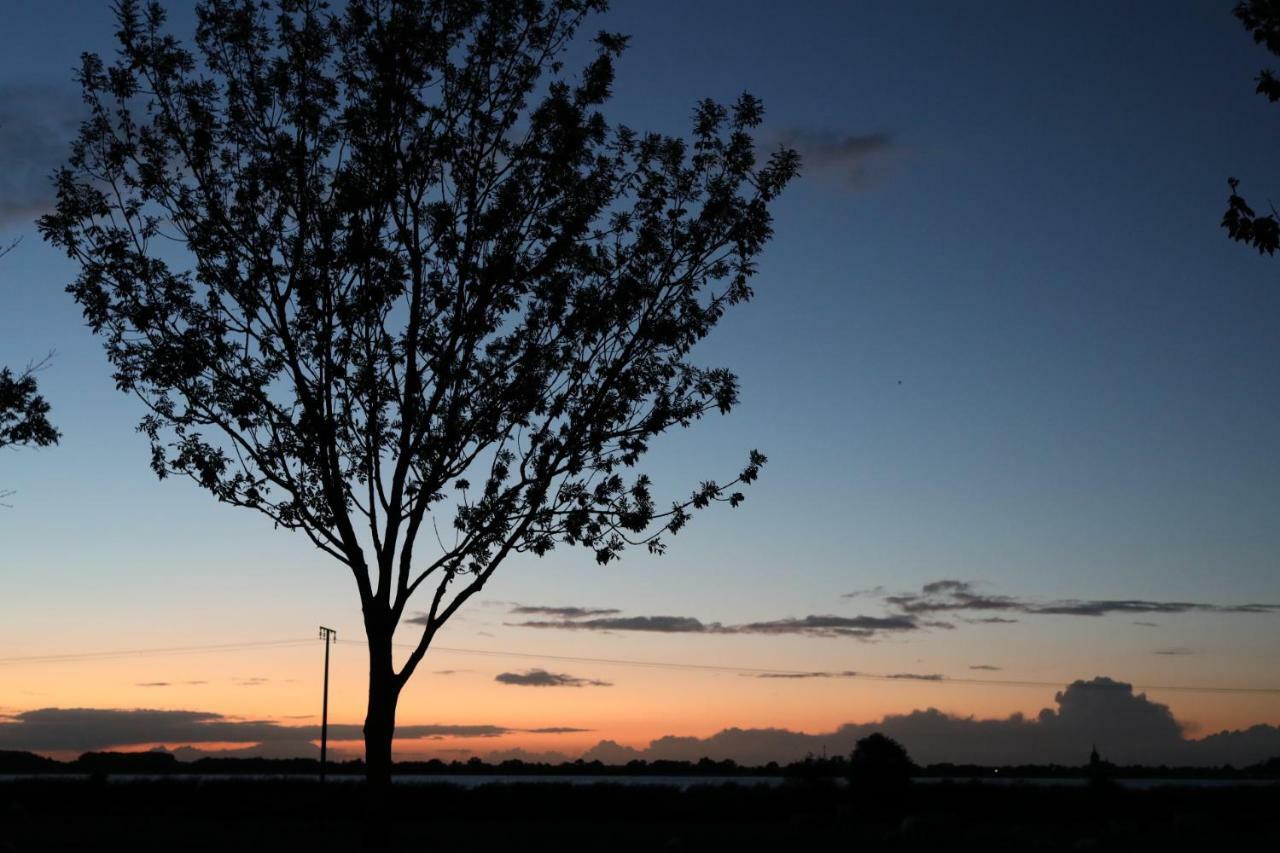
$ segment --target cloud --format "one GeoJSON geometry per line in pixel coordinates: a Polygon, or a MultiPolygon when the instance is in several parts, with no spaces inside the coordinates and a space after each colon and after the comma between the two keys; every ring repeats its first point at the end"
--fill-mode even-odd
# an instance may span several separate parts
{"type": "Polygon", "coordinates": [[[943,674],[935,674],[896,673],[883,676],[884,678],[898,680],[909,680],[933,682],[938,682],[947,679],[943,674]]]}
{"type": "MultiPolygon", "coordinates": [[[[205,711],[138,709],[46,708],[19,712],[0,720],[0,749],[58,752],[81,752],[157,743],[177,744],[216,743],[255,745],[266,748],[255,754],[313,755],[313,741],[319,740],[319,725],[285,725],[269,720],[240,720],[205,711]]],[[[526,730],[491,724],[406,724],[396,726],[397,741],[425,738],[494,738],[526,730]]],[[[361,724],[330,723],[329,738],[335,741],[363,739],[361,724]]],[[[542,734],[558,734],[581,730],[550,727],[534,730],[542,734]]]]}
{"type": "Polygon", "coordinates": [[[517,686],[544,687],[573,687],[596,686],[604,687],[613,686],[609,682],[587,679],[560,673],[552,673],[539,668],[534,668],[523,673],[505,672],[498,674],[494,680],[500,683],[517,686]]]}
{"type": "Polygon", "coordinates": [[[842,594],[841,598],[878,597],[882,596],[887,589],[882,585],[869,588],[857,590],[842,594]]]}
{"type": "Polygon", "coordinates": [[[785,619],[731,626],[723,630],[727,633],[795,634],[819,637],[849,637],[861,639],[871,639],[882,633],[919,630],[920,626],[916,620],[909,617],[895,615],[883,617],[865,616],[844,617],[829,615],[813,615],[798,619],[785,619]]]}
{"type": "Polygon", "coordinates": [[[269,683],[270,679],[263,677],[246,677],[242,678],[233,678],[233,683],[239,686],[260,686],[269,683]]]}
{"type": "Polygon", "coordinates": [[[1193,655],[1194,651],[1185,647],[1172,647],[1168,648],[1155,650],[1153,653],[1157,655],[1168,656],[1184,656],[1193,655]]]}
{"type": "Polygon", "coordinates": [[[978,665],[971,665],[967,668],[971,670],[984,671],[1001,671],[1002,667],[986,664],[982,664],[978,665]]]}
{"type": "Polygon", "coordinates": [[[578,620],[533,620],[515,623],[514,626],[548,629],[603,631],[636,631],[666,633],[694,633],[717,632],[722,628],[718,623],[705,624],[696,618],[672,616],[637,616],[635,617],[615,617],[578,620]]]}
{"type": "Polygon", "coordinates": [[[873,722],[845,724],[830,732],[812,734],[777,728],[755,729],[728,728],[706,738],[669,735],[652,741],[645,748],[633,748],[605,739],[586,752],[582,758],[620,764],[633,759],[660,760],[732,759],[746,764],[785,763],[827,750],[829,754],[849,753],[858,739],[879,731],[903,743],[916,761],[925,764],[944,762],[990,764],[1056,763],[1078,765],[1084,762],[1095,744],[1106,760],[1122,764],[1219,765],[1228,762],[1240,767],[1280,754],[1280,727],[1264,725],[1241,731],[1222,732],[1196,741],[1185,736],[1186,728],[1174,718],[1168,707],[1134,691],[1130,684],[1103,677],[1073,682],[1054,696],[1055,705],[1030,718],[1018,713],[1002,719],[981,719],[952,715],[933,708],[889,715],[873,722]]]}
{"type": "Polygon", "coordinates": [[[621,613],[621,610],[614,608],[591,608],[571,606],[540,606],[518,605],[509,610],[511,614],[524,615],[549,616],[567,620],[589,617],[598,617],[615,615],[621,613]]]}
{"type": "Polygon", "coordinates": [[[431,673],[433,675],[457,675],[464,672],[472,672],[468,669],[438,669],[431,673]]]}
{"type": "Polygon", "coordinates": [[[31,220],[52,209],[54,196],[51,173],[69,153],[69,145],[86,110],[78,97],[68,91],[29,86],[0,88],[0,163],[4,164],[0,172],[0,226],[31,220]]]}
{"type": "Polygon", "coordinates": [[[544,727],[542,728],[525,729],[521,732],[536,734],[558,734],[585,733],[593,731],[592,729],[571,727],[544,727]]]}
{"type": "MultiPolygon", "coordinates": [[[[970,582],[947,579],[925,584],[920,592],[887,596],[883,599],[889,606],[905,614],[916,615],[967,611],[1098,617],[1116,613],[1129,614],[1170,614],[1193,613],[1248,614],[1280,613],[1280,604],[1250,603],[1224,605],[1200,602],[1167,602],[1138,599],[1105,599],[1091,600],[1069,599],[1046,602],[1039,602],[1010,596],[979,593],[970,582]]],[[[980,621],[998,621],[1002,617],[990,617],[980,621]]]]}
{"type": "Polygon", "coordinates": [[[870,187],[886,173],[890,155],[900,153],[900,148],[887,133],[849,134],[826,129],[790,128],[770,133],[770,142],[794,148],[801,156],[802,175],[823,177],[839,188],[848,191],[860,191],[870,187]]]}
{"type": "Polygon", "coordinates": [[[818,679],[841,678],[859,678],[860,673],[853,671],[827,672],[823,671],[813,671],[815,672],[759,673],[749,677],[764,679],[818,679]]]}
{"type": "Polygon", "coordinates": [[[144,687],[167,687],[171,686],[171,682],[157,681],[159,682],[146,682],[136,683],[135,686],[144,687]]]}
{"type": "Polygon", "coordinates": [[[568,754],[557,751],[534,752],[519,748],[500,750],[489,752],[484,756],[487,762],[494,764],[499,764],[505,761],[519,761],[529,764],[561,764],[569,762],[571,758],[568,754]]]}
{"type": "Polygon", "coordinates": [[[923,624],[911,616],[894,614],[887,616],[852,616],[820,615],[729,625],[713,622],[706,623],[694,617],[672,616],[640,616],[585,619],[537,620],[513,623],[517,627],[525,627],[545,629],[675,633],[800,635],[809,637],[875,639],[883,634],[919,630],[923,624]]]}

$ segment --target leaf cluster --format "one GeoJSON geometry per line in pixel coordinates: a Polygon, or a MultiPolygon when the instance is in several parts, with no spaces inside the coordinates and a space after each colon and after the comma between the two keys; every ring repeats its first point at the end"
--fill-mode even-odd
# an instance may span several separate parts
{"type": "Polygon", "coordinates": [[[77,261],[80,274],[68,288],[105,344],[118,387],[142,400],[155,473],[188,477],[226,503],[256,509],[352,567],[369,619],[396,624],[410,595],[430,576],[438,579],[425,639],[514,551],[544,554],[560,544],[587,547],[604,564],[635,543],[658,552],[694,511],[721,500],[736,505],[766,459],[753,451],[741,475],[728,483],[704,482],[686,499],[661,508],[647,476],[633,471],[656,436],[737,404],[738,380],[728,368],[697,366],[689,356],[731,306],[749,299],[756,258],[771,234],[770,204],[798,170],[798,155],[784,148],[759,161],[752,131],[762,122],[763,106],[753,96],[696,105],[690,139],[640,132],[607,121],[603,112],[627,38],[607,32],[594,37],[594,56],[573,74],[565,70],[566,49],[587,16],[604,8],[597,0],[349,1],[337,12],[317,0],[203,0],[193,48],[167,34],[161,6],[120,0],[117,58],[85,55],[78,77],[90,113],[57,180],[57,211],[41,220],[42,233],[77,261]],[[413,559],[424,528],[437,546],[428,562],[413,559]],[[455,576],[468,582],[451,604],[443,596],[455,576]]]}

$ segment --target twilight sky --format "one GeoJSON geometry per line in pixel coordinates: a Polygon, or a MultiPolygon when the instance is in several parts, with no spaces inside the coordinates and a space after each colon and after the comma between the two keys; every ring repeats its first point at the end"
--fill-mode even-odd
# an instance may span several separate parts
{"type": "MultiPolygon", "coordinates": [[[[727,727],[823,732],[925,708],[985,718],[1076,707],[1054,694],[1077,679],[1116,678],[1168,706],[1189,736],[1279,721],[1280,686],[1280,571],[1280,263],[1229,242],[1218,226],[1232,174],[1255,202],[1280,189],[1273,145],[1280,113],[1251,91],[1267,56],[1230,15],[1231,2],[1089,3],[795,2],[622,2],[592,25],[632,34],[609,117],[635,127],[680,132],[697,98],[733,99],[744,88],[765,99],[765,141],[787,141],[805,155],[804,176],[776,208],[776,237],[764,256],[753,302],[731,313],[702,350],[704,360],[737,369],[744,401],[734,413],[658,443],[646,463],[665,494],[735,471],[752,446],[771,458],[743,507],[701,514],[660,559],[634,552],[604,569],[577,551],[511,561],[439,637],[436,649],[400,699],[401,754],[446,756],[515,749],[576,755],[604,738],[637,749],[666,734],[705,737],[727,727]],[[718,670],[638,666],[599,659],[705,664],[718,670]],[[1255,692],[1172,691],[1167,685],[1254,687],[1255,692]],[[762,678],[734,667],[809,676],[762,678]],[[849,678],[851,673],[944,678],[849,678]]],[[[321,623],[338,628],[331,719],[356,725],[363,717],[364,664],[357,593],[343,567],[252,513],[221,506],[187,482],[154,479],[135,401],[115,391],[105,357],[64,288],[75,272],[33,229],[79,108],[71,71],[81,50],[111,51],[112,16],[100,0],[0,0],[0,242],[22,241],[0,264],[0,364],[16,366],[56,349],[41,382],[64,438],[57,448],[0,455],[0,486],[17,490],[0,513],[0,659],[71,654],[65,662],[0,660],[0,748],[91,749],[14,733],[39,709],[184,711],[222,720],[312,725],[319,708],[321,645],[304,644],[87,659],[80,652],[309,639],[321,623]]],[[[202,742],[238,748],[256,738],[223,725],[202,742]]],[[[189,725],[151,742],[192,743],[189,725]]],[[[191,16],[176,12],[172,29],[189,37],[191,16]]]]}

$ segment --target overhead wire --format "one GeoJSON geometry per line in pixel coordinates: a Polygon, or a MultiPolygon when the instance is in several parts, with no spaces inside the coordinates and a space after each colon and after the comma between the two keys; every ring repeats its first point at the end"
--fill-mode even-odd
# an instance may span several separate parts
{"type": "MultiPolygon", "coordinates": [[[[1059,681],[953,676],[938,674],[884,673],[853,671],[833,672],[678,661],[586,656],[444,646],[431,646],[433,653],[660,669],[676,671],[726,673],[757,677],[847,679],[886,682],[906,682],[922,684],[1061,689],[1064,685],[1059,681]]],[[[315,643],[314,637],[215,644],[140,648],[0,657],[0,666],[24,664],[45,664],[253,650],[257,649],[301,647],[315,643]]],[[[1219,694],[1280,695],[1280,687],[1255,686],[1134,683],[1133,688],[1143,690],[1219,694]]],[[[363,641],[340,639],[336,643],[349,646],[363,645],[363,641]]],[[[396,648],[411,649],[415,644],[396,643],[396,648]]]]}

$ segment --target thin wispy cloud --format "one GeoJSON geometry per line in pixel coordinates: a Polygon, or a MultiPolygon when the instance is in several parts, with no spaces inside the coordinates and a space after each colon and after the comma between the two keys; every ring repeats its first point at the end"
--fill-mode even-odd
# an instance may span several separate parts
{"type": "MultiPolygon", "coordinates": [[[[138,709],[46,708],[13,713],[0,721],[0,750],[61,751],[88,751],[155,743],[178,744],[207,743],[250,744],[273,747],[272,754],[290,753],[308,756],[320,734],[319,725],[285,725],[269,720],[241,720],[206,711],[138,709]]],[[[545,727],[531,730],[491,724],[406,724],[396,726],[397,740],[452,738],[495,738],[514,733],[563,734],[588,730],[568,727],[545,727]]],[[[328,736],[334,741],[363,739],[361,723],[330,723],[328,736]]]]}
{"type": "Polygon", "coordinates": [[[920,592],[887,596],[883,599],[887,605],[905,614],[915,615],[966,612],[1011,612],[1023,614],[1098,617],[1114,614],[1174,614],[1197,613],[1232,614],[1261,614],[1280,613],[1280,603],[1246,603],[1228,604],[1182,601],[1158,601],[1142,599],[1067,599],[1044,602],[1010,596],[979,592],[971,582],[947,579],[923,585],[920,592]]]}
{"type": "Polygon", "coordinates": [[[860,677],[860,673],[856,671],[843,671],[835,672],[816,671],[812,672],[799,672],[759,673],[749,676],[754,678],[767,679],[797,680],[810,679],[855,678],[860,677]]]}
{"type": "Polygon", "coordinates": [[[613,685],[608,682],[578,677],[563,673],[553,673],[537,667],[521,673],[511,672],[504,672],[496,675],[494,680],[500,683],[515,686],[538,687],[608,687],[613,685]]]}
{"type": "Polygon", "coordinates": [[[7,227],[29,223],[37,217],[51,210],[54,198],[51,173],[68,154],[70,144],[85,113],[85,107],[73,91],[30,86],[20,87],[0,87],[0,162],[5,165],[0,170],[0,226],[7,227]]]}
{"type": "Polygon", "coordinates": [[[696,633],[719,632],[722,626],[717,623],[705,624],[694,617],[664,616],[635,616],[633,617],[616,617],[575,620],[529,620],[510,624],[516,626],[543,629],[585,631],[628,631],[662,633],[696,633]]]}
{"type": "Polygon", "coordinates": [[[187,680],[174,682],[168,681],[163,681],[141,682],[135,683],[135,686],[153,688],[167,687],[179,685],[188,686],[208,684],[206,680],[187,680]]]}
{"type": "Polygon", "coordinates": [[[795,635],[830,638],[876,639],[883,635],[919,630],[922,626],[918,619],[906,615],[866,616],[810,615],[805,617],[752,622],[734,625],[703,621],[693,617],[660,615],[648,616],[611,617],[590,619],[532,620],[512,624],[518,627],[545,629],[585,631],[624,631],[666,633],[795,635]]]}
{"type": "Polygon", "coordinates": [[[801,156],[801,174],[808,180],[819,180],[834,188],[847,192],[858,192],[872,187],[887,174],[891,157],[900,153],[900,148],[888,133],[878,132],[858,134],[826,129],[804,128],[795,127],[776,131],[768,135],[770,142],[795,149],[801,156]]]}
{"type": "Polygon", "coordinates": [[[981,664],[977,665],[970,665],[968,668],[975,671],[1001,671],[1002,668],[998,666],[986,664],[981,664]]]}
{"type": "Polygon", "coordinates": [[[878,585],[873,587],[864,589],[856,590],[842,594],[840,598],[881,597],[887,590],[883,585],[878,585]]]}
{"type": "Polygon", "coordinates": [[[519,615],[546,616],[567,619],[573,619],[609,616],[619,614],[621,610],[614,608],[598,608],[567,606],[543,606],[517,605],[510,610],[510,614],[519,615]]]}

